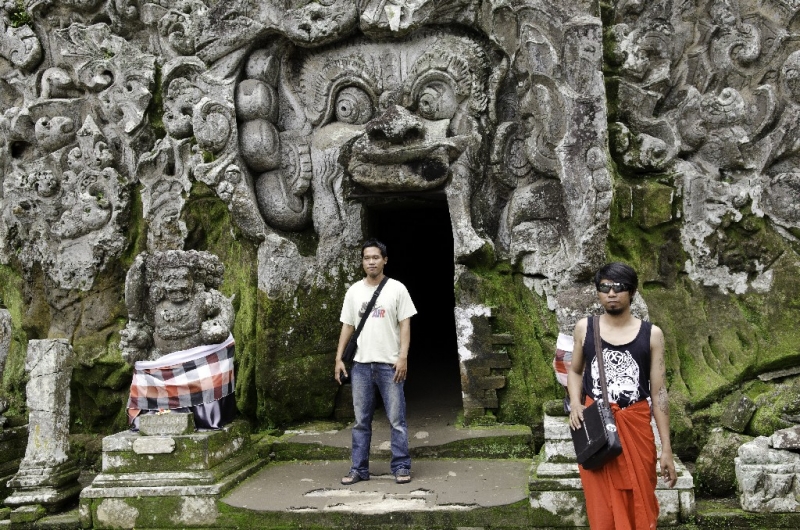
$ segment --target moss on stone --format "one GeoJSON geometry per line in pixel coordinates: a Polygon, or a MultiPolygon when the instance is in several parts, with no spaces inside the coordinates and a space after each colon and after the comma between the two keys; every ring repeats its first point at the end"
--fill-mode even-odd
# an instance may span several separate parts
{"type": "Polygon", "coordinates": [[[750,421],[746,433],[752,436],[770,436],[777,430],[792,427],[795,423],[788,418],[791,417],[800,416],[800,376],[781,383],[775,384],[768,390],[755,398],[755,403],[758,408],[750,421]]]}
{"type": "Polygon", "coordinates": [[[542,422],[542,406],[544,402],[560,397],[563,392],[557,383],[552,367],[557,329],[554,314],[547,307],[546,300],[532,292],[524,283],[524,276],[514,272],[509,263],[501,262],[492,267],[475,268],[472,272],[477,280],[469,286],[463,283],[457,286],[457,299],[466,296],[492,308],[492,333],[509,333],[513,338],[513,344],[505,347],[511,361],[511,368],[502,372],[506,377],[506,386],[497,392],[499,404],[496,416],[498,421],[533,426],[542,422]]]}
{"type": "Polygon", "coordinates": [[[739,446],[752,440],[751,437],[716,428],[711,434],[700,455],[696,461],[696,466],[694,475],[697,492],[701,495],[709,495],[719,497],[733,495],[736,491],[736,479],[734,459],[737,455],[739,446]]]}
{"type": "MultiPolygon", "coordinates": [[[[647,303],[651,320],[664,330],[666,342],[667,379],[673,402],[680,402],[681,407],[671,407],[676,439],[673,444],[677,453],[689,456],[699,448],[710,430],[719,416],[714,409],[708,414],[695,414],[726,396],[759,373],[797,365],[800,361],[800,350],[794,330],[800,314],[800,286],[796,281],[800,268],[791,245],[773,231],[765,220],[757,217],[744,208],[742,218],[738,223],[729,218],[723,223],[721,234],[709,242],[720,255],[721,264],[752,275],[756,272],[749,268],[757,256],[767,256],[772,275],[772,286],[767,292],[748,291],[744,294],[723,294],[717,287],[704,287],[690,280],[684,267],[687,257],[681,248],[679,219],[644,230],[629,214],[624,194],[616,194],[612,207],[607,251],[608,261],[624,261],[633,266],[639,274],[641,293],[647,303]],[[690,414],[681,414],[681,409],[687,410],[690,414]]],[[[766,411],[758,413],[766,429],[782,424],[766,411]]],[[[648,180],[657,180],[662,185],[671,185],[672,175],[654,175],[648,180]]],[[[617,172],[614,176],[617,189],[632,185],[617,172]]]]}
{"type": "Polygon", "coordinates": [[[246,239],[237,229],[231,219],[227,207],[208,186],[200,182],[195,182],[182,213],[182,218],[189,232],[186,249],[204,250],[219,256],[225,265],[224,280],[219,290],[226,296],[232,297],[236,317],[232,333],[236,342],[235,364],[236,368],[236,397],[238,409],[250,419],[255,419],[258,399],[255,385],[257,358],[263,351],[263,345],[259,347],[257,314],[261,305],[271,303],[257,288],[257,249],[255,243],[246,239]]]}
{"type": "Polygon", "coordinates": [[[332,416],[339,385],[333,380],[332,371],[340,328],[339,315],[344,294],[350,283],[349,278],[341,277],[326,283],[332,286],[326,289],[316,287],[299,289],[291,300],[273,300],[259,308],[259,343],[265,345],[257,359],[257,376],[256,385],[259,395],[258,421],[260,426],[279,426],[305,419],[332,416]]]}
{"type": "Polygon", "coordinates": [[[102,470],[102,441],[103,435],[97,434],[72,434],[69,438],[69,457],[79,468],[99,472],[102,470]]]}
{"type": "Polygon", "coordinates": [[[4,397],[8,402],[9,408],[5,415],[11,417],[25,415],[25,386],[27,382],[27,378],[24,367],[28,339],[22,327],[23,317],[26,308],[23,293],[23,278],[9,266],[0,265],[0,298],[10,314],[11,318],[12,335],[8,353],[0,382],[0,397],[4,397]]]}

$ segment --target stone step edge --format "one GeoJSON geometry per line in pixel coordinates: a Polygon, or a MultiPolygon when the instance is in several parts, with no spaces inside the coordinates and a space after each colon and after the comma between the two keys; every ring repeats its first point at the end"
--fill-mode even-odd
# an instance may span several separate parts
{"type": "MultiPolygon", "coordinates": [[[[412,458],[513,458],[533,458],[532,434],[512,434],[506,435],[490,436],[451,441],[438,445],[431,445],[412,447],[409,452],[412,458]]],[[[326,445],[318,441],[299,441],[291,440],[267,441],[263,440],[258,443],[260,454],[279,461],[302,460],[325,460],[341,458],[347,460],[350,456],[350,447],[326,445]]],[[[372,447],[369,455],[379,458],[391,456],[390,450],[372,447]]]]}
{"type": "MultiPolygon", "coordinates": [[[[84,489],[79,498],[85,499],[144,497],[175,496],[217,496],[222,495],[253,474],[269,462],[258,456],[257,451],[247,451],[233,459],[231,466],[225,466],[224,472],[217,473],[219,480],[211,484],[182,484],[179,480],[172,484],[152,485],[148,479],[142,480],[140,486],[132,484],[124,485],[110,481],[97,485],[93,484],[84,489]]],[[[143,472],[142,476],[150,475],[143,472]]],[[[160,477],[164,480],[168,477],[160,477]]],[[[128,473],[124,475],[132,475],[128,473]]]]}

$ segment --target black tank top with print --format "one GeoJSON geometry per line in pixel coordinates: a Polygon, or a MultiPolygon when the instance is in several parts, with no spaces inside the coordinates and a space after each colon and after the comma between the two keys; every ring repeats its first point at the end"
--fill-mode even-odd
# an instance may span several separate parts
{"type": "MultiPolygon", "coordinates": [[[[652,326],[650,322],[642,321],[638,334],[631,343],[620,345],[612,345],[601,339],[609,400],[624,408],[636,402],[650,397],[649,379],[651,362],[650,339],[652,326]]],[[[599,378],[599,370],[595,353],[593,318],[589,318],[583,346],[584,362],[583,387],[584,393],[596,400],[602,398],[602,389],[599,378]]]]}

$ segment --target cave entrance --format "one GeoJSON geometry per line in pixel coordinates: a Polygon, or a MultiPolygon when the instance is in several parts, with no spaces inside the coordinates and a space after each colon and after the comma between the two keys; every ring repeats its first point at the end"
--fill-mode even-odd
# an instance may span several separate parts
{"type": "Polygon", "coordinates": [[[458,412],[462,407],[460,374],[454,312],[455,302],[453,285],[454,271],[453,238],[449,213],[444,200],[428,204],[408,206],[400,204],[367,207],[367,234],[384,242],[387,246],[389,259],[385,271],[388,276],[402,282],[407,288],[418,312],[412,319],[409,370],[405,391],[409,416],[434,410],[458,412]]]}

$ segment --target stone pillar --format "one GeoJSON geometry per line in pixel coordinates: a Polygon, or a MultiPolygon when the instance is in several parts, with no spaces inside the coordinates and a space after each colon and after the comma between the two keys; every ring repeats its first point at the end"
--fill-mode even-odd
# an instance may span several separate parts
{"type": "Polygon", "coordinates": [[[27,405],[29,412],[29,431],[27,448],[18,472],[8,484],[14,491],[3,503],[21,512],[32,510],[37,513],[58,511],[64,504],[77,497],[81,488],[77,480],[80,470],[68,460],[69,440],[69,406],[73,351],[66,339],[50,340],[33,340],[29,342],[25,368],[29,375],[27,387],[27,405]]]}

